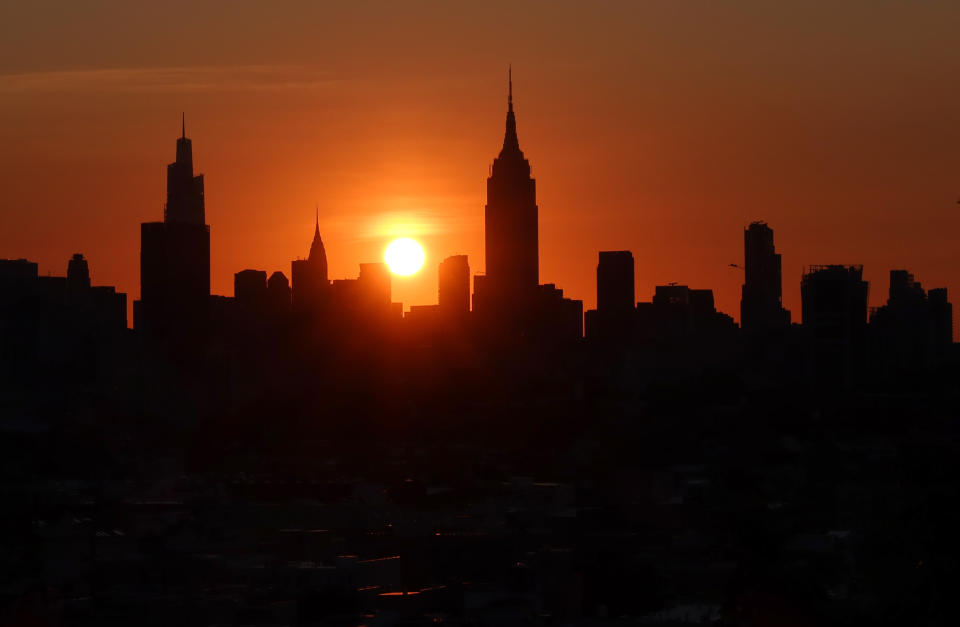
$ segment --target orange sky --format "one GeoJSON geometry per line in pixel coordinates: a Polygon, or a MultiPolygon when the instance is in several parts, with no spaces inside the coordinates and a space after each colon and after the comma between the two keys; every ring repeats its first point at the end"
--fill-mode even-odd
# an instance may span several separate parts
{"type": "Polygon", "coordinates": [[[246,268],[284,271],[309,249],[316,203],[333,278],[356,277],[359,262],[378,260],[391,236],[411,235],[423,241],[428,257],[424,272],[394,281],[394,298],[409,305],[436,303],[436,264],[447,255],[468,253],[472,271],[482,271],[485,177],[503,138],[507,63],[513,63],[520,144],[534,167],[540,208],[541,278],[594,306],[597,250],[632,249],[637,261],[637,299],[649,300],[655,285],[672,281],[714,289],[719,308],[738,318],[741,274],[727,264],[742,262],[742,227],[762,218],[773,227],[783,260],[785,304],[799,321],[799,279],[805,264],[863,263],[873,306],[885,301],[889,268],[907,267],[929,288],[945,285],[960,304],[960,79],[960,2],[822,2],[401,2],[213,2],[191,3],[63,2],[0,6],[0,257],[38,260],[42,273],[64,274],[72,252],[88,256],[94,281],[138,295],[139,222],[162,219],[165,167],[172,160],[183,109],[199,172],[205,173],[213,292],[232,296],[233,273],[246,268]]]}

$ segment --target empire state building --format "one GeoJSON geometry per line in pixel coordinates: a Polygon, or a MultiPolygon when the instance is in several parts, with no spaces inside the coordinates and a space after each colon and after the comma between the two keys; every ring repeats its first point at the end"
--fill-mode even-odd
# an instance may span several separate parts
{"type": "Polygon", "coordinates": [[[487,203],[485,207],[485,239],[486,275],[476,287],[478,308],[494,312],[499,317],[510,311],[520,313],[532,306],[537,294],[539,279],[538,240],[538,212],[535,181],[531,176],[531,167],[519,146],[512,96],[512,70],[508,88],[508,107],[503,145],[499,155],[494,159],[491,175],[487,180],[487,203]]]}

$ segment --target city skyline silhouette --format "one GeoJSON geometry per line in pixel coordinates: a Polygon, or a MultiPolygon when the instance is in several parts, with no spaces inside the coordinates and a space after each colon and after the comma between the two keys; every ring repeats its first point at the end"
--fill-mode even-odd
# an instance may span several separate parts
{"type": "MultiPolygon", "coordinates": [[[[214,293],[231,294],[233,273],[244,266],[283,269],[300,232],[312,229],[314,205],[321,202],[327,240],[340,243],[330,255],[331,276],[350,277],[358,260],[376,259],[396,226],[424,237],[431,260],[467,253],[476,269],[485,267],[482,223],[484,182],[491,154],[499,148],[505,67],[513,61],[525,151],[541,184],[542,272],[592,308],[593,251],[632,249],[638,261],[637,294],[652,294],[656,285],[673,281],[714,286],[718,307],[738,320],[741,277],[727,265],[741,259],[739,228],[764,218],[778,229],[785,273],[784,305],[798,312],[800,277],[809,263],[862,263],[872,286],[870,306],[881,306],[889,268],[908,267],[926,282],[954,289],[957,263],[948,234],[957,228],[955,175],[960,168],[949,139],[958,127],[956,95],[936,68],[949,65],[948,6],[917,13],[888,6],[872,9],[885,19],[867,29],[856,7],[845,7],[827,21],[821,8],[787,8],[748,15],[714,9],[615,8],[580,21],[587,41],[611,34],[582,65],[573,65],[582,49],[557,45],[575,38],[576,8],[559,9],[557,26],[548,29],[528,7],[513,10],[507,37],[514,49],[476,60],[451,43],[443,60],[416,47],[398,47],[387,63],[367,31],[330,37],[311,51],[303,28],[291,26],[285,43],[243,57],[232,37],[219,57],[213,58],[202,34],[211,9],[201,9],[199,21],[176,25],[186,46],[180,54],[164,55],[145,39],[126,60],[113,48],[96,55],[72,47],[44,50],[12,33],[6,46],[19,42],[38,62],[18,65],[11,53],[3,81],[17,161],[0,173],[12,207],[0,238],[4,256],[36,259],[43,273],[60,273],[63,260],[80,250],[93,262],[99,281],[138,295],[137,250],[128,230],[153,217],[162,203],[170,136],[180,131],[179,112],[186,110],[199,168],[211,178],[207,211],[222,231],[211,257],[214,293]],[[645,38],[637,50],[627,47],[627,24],[677,35],[645,38]],[[906,22],[927,33],[918,44],[888,28],[904,13],[906,22]],[[821,32],[828,40],[814,56],[805,56],[802,35],[821,32]],[[738,46],[723,46],[723,23],[734,29],[736,15],[743,17],[738,46]],[[560,48],[553,58],[539,53],[523,34],[560,48]],[[748,53],[759,45],[771,50],[767,64],[751,63],[748,53]],[[335,42],[355,55],[353,61],[324,53],[335,42]],[[913,77],[900,92],[885,72],[913,77]],[[897,120],[923,121],[913,129],[897,120]]],[[[406,305],[435,303],[436,278],[426,273],[396,285],[406,305]]],[[[444,12],[418,25],[419,32],[447,34],[444,12]]],[[[258,11],[239,7],[236,19],[248,24],[258,11]]],[[[110,17],[91,23],[92,32],[110,27],[110,17]]],[[[130,32],[149,30],[149,24],[133,21],[130,32]]],[[[287,26],[294,16],[279,11],[276,18],[287,26]]],[[[479,35],[497,29],[483,21],[479,35]]]]}
{"type": "MultiPolygon", "coordinates": [[[[180,198],[185,192],[178,192],[177,184],[182,187],[187,184],[174,183],[179,175],[177,168],[182,159],[186,167],[191,173],[193,167],[192,158],[193,156],[190,141],[186,134],[186,114],[184,111],[181,115],[181,138],[177,140],[177,157],[174,164],[171,164],[167,177],[167,190],[166,194],[168,199],[173,198],[164,204],[164,213],[167,214],[167,206],[170,202],[174,202],[174,207],[178,207],[186,201],[181,201],[180,198]],[[170,195],[172,190],[173,196],[170,195]]],[[[499,158],[503,159],[504,151],[513,150],[519,151],[516,136],[517,134],[513,108],[513,91],[512,66],[508,72],[508,108],[508,112],[506,136],[504,140],[504,145],[499,158]]],[[[383,247],[389,242],[391,237],[395,237],[406,236],[412,232],[416,234],[418,226],[409,224],[403,227],[394,227],[393,234],[389,237],[384,238],[382,242],[383,247]]],[[[533,258],[538,260],[534,265],[533,270],[538,273],[539,260],[537,241],[538,237],[536,224],[537,220],[536,215],[534,215],[534,247],[533,258]]],[[[310,252],[312,254],[319,236],[320,222],[320,209],[318,204],[315,208],[315,229],[314,242],[310,252]]],[[[202,223],[204,219],[203,215],[203,199],[202,182],[203,176],[199,175],[197,179],[201,188],[199,193],[201,197],[199,204],[200,217],[198,219],[202,223]]],[[[741,299],[741,305],[729,312],[731,316],[735,318],[738,323],[743,321],[740,318],[742,311],[742,297],[741,299]]],[[[128,318],[132,326],[134,315],[133,307],[134,303],[134,299],[129,299],[128,304],[129,309],[128,318]]],[[[413,303],[404,303],[406,311],[413,307],[422,307],[426,305],[434,303],[411,302],[413,303]]],[[[727,265],[730,269],[741,270],[744,266],[739,263],[731,263],[727,265]]],[[[869,304],[871,308],[881,305],[883,301],[878,302],[874,305],[877,300],[876,297],[871,297],[869,304]]],[[[416,275],[430,276],[430,272],[417,271],[413,279],[422,278],[416,275]]],[[[592,299],[592,294],[589,292],[581,298],[589,303],[592,299]]],[[[326,266],[327,262],[325,252],[323,262],[324,266],[323,273],[325,276],[327,272],[326,266]]],[[[409,281],[411,277],[396,277],[401,279],[400,285],[403,285],[404,280],[409,281]]],[[[804,264],[803,267],[804,274],[808,266],[815,266],[819,264],[804,264]]],[[[790,296],[783,296],[783,302],[791,302],[790,296]]],[[[784,293],[789,295],[793,290],[788,286],[784,293]]],[[[291,275],[286,278],[292,283],[292,274],[288,271],[285,274],[291,275]]],[[[190,211],[187,209],[175,209],[175,211],[190,211]]],[[[486,273],[482,271],[477,273],[483,277],[486,273]]],[[[490,244],[488,240],[487,246],[488,254],[490,249],[490,244]]],[[[271,273],[277,271],[284,272],[278,268],[277,270],[270,270],[271,273]]],[[[489,234],[489,227],[483,230],[489,234]]],[[[526,169],[531,170],[530,166],[527,164],[526,169]]],[[[367,261],[379,260],[379,258],[375,258],[367,261]]],[[[778,276],[780,273],[778,260],[778,276]]],[[[519,152],[522,160],[523,153],[519,152]]],[[[321,241],[320,248],[324,247],[321,241]]],[[[472,289],[476,287],[471,283],[472,289]]],[[[297,254],[297,259],[302,258],[297,254]]],[[[481,258],[486,257],[486,255],[481,255],[481,258]]],[[[763,224],[762,219],[758,223],[763,224]]],[[[490,192],[488,186],[488,197],[490,192]]],[[[536,207],[533,212],[536,214],[536,207]]],[[[222,280],[217,282],[222,284],[222,280]]],[[[495,171],[492,167],[491,172],[495,171]]],[[[746,265],[749,266],[749,260],[746,265]]]]}
{"type": "MultiPolygon", "coordinates": [[[[686,369],[715,359],[730,366],[754,368],[771,359],[771,351],[786,351],[774,361],[815,388],[853,389],[877,376],[887,379],[901,370],[922,372],[952,363],[954,316],[945,286],[926,291],[906,268],[891,268],[887,303],[871,308],[862,264],[814,264],[805,268],[801,283],[802,312],[798,323],[784,306],[782,254],[777,252],[773,231],[764,221],[753,221],[744,229],[743,264],[728,264],[744,274],[740,300],[741,325],[717,307],[714,288],[692,288],[674,281],[656,287],[650,302],[636,299],[636,263],[632,251],[598,251],[595,309],[585,311],[583,300],[567,297],[555,282],[540,283],[540,230],[535,178],[519,143],[511,66],[507,74],[507,104],[502,148],[490,166],[484,215],[485,249],[489,267],[471,276],[469,255],[451,255],[438,264],[438,304],[410,306],[407,311],[394,297],[394,279],[419,272],[397,272],[389,260],[360,262],[358,278],[331,279],[317,205],[309,255],[291,260],[289,273],[248,268],[234,272],[233,297],[211,292],[211,231],[205,216],[204,175],[195,171],[193,148],[183,112],[174,163],[168,163],[162,221],[141,223],[140,298],[131,300],[111,286],[91,289],[89,262],[79,253],[73,254],[66,277],[39,276],[39,265],[24,258],[3,261],[7,342],[24,332],[25,347],[11,353],[10,365],[33,362],[31,341],[39,351],[49,330],[26,323],[31,316],[52,314],[53,331],[60,315],[84,320],[76,335],[94,341],[105,328],[113,343],[129,325],[115,325],[118,303],[132,304],[132,328],[149,351],[168,352],[178,360],[201,356],[214,343],[272,327],[289,330],[289,338],[334,337],[338,330],[395,340],[405,335],[430,345],[446,333],[472,343],[480,353],[498,346],[514,354],[583,341],[610,349],[650,348],[664,342],[680,349],[676,364],[686,369]],[[869,374],[864,367],[879,360],[885,366],[869,374]]],[[[379,351],[389,353],[395,349],[389,340],[379,351]]],[[[62,352],[70,360],[71,347],[62,352]]]]}
{"type": "Polygon", "coordinates": [[[960,522],[960,325],[951,300],[960,291],[960,150],[958,7],[947,3],[661,3],[459,3],[170,2],[155,4],[53,2],[0,7],[0,469],[0,626],[371,627],[697,627],[951,625],[960,522]]]}

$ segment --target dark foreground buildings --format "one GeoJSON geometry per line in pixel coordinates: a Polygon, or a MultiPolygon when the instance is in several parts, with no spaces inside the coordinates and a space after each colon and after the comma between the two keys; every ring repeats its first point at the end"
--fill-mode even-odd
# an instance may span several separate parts
{"type": "Polygon", "coordinates": [[[7,382],[17,380],[59,386],[65,377],[71,380],[89,382],[108,370],[123,366],[117,362],[130,358],[122,352],[127,341],[127,296],[108,286],[93,286],[88,262],[82,254],[74,254],[68,262],[66,276],[39,276],[37,264],[24,259],[12,260],[0,259],[0,378],[7,382]]]}
{"type": "Polygon", "coordinates": [[[931,289],[928,294],[908,270],[891,270],[888,300],[886,304],[871,311],[869,320],[871,365],[877,375],[888,377],[909,372],[929,372],[936,369],[948,356],[953,341],[952,306],[948,301],[946,288],[931,289]]]}
{"type": "Polygon", "coordinates": [[[628,351],[635,366],[650,370],[696,371],[709,362],[735,362],[738,353],[736,325],[730,317],[716,310],[712,289],[695,289],[674,283],[655,287],[655,292],[650,302],[634,302],[634,259],[630,251],[601,251],[598,258],[597,275],[597,309],[586,312],[586,336],[589,343],[604,351],[621,352],[628,351]]]}

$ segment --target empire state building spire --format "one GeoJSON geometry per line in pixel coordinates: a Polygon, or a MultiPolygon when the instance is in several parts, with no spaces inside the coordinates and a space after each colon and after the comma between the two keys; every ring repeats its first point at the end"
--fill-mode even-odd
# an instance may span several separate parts
{"type": "Polygon", "coordinates": [[[506,120],[506,127],[503,147],[501,153],[501,157],[508,153],[517,153],[522,154],[519,147],[516,125],[516,120],[513,108],[512,93],[512,65],[508,70],[508,110],[506,120]]]}

